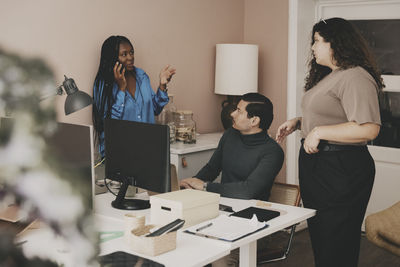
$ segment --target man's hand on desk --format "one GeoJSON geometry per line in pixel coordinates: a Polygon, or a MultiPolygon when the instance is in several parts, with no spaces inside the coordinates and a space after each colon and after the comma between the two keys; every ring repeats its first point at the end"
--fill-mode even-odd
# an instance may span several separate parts
{"type": "Polygon", "coordinates": [[[191,178],[186,178],[181,180],[180,182],[180,186],[181,188],[190,189],[203,190],[205,182],[197,178],[193,177],[191,178]]]}

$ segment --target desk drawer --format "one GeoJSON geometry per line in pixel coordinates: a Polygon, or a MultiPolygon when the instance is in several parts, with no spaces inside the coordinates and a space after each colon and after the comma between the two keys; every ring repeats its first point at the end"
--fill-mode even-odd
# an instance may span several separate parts
{"type": "Polygon", "coordinates": [[[191,153],[183,154],[171,154],[171,163],[177,167],[177,175],[179,180],[185,178],[192,177],[209,161],[211,157],[214,152],[214,148],[210,150],[208,150],[191,153]]]}

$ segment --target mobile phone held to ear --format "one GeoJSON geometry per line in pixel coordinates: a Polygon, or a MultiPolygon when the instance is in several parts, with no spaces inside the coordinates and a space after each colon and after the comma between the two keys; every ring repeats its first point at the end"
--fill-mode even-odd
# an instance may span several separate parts
{"type": "Polygon", "coordinates": [[[120,64],[122,66],[119,72],[121,73],[119,74],[122,74],[125,68],[122,64],[122,63],[117,60],[115,64],[113,65],[118,64],[117,68],[118,67],[119,67],[120,64]]]}

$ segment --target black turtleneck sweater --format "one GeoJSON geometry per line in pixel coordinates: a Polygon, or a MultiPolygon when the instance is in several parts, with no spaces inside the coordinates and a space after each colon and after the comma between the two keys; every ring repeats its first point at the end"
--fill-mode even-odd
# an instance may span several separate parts
{"type": "Polygon", "coordinates": [[[247,199],[251,199],[268,200],[271,188],[275,178],[282,166],[284,158],[284,153],[280,146],[270,137],[266,131],[255,134],[247,135],[243,135],[237,130],[230,128],[223,135],[220,140],[217,148],[210,160],[195,176],[201,180],[210,182],[207,187],[207,191],[219,193],[224,197],[247,199]],[[221,183],[210,183],[213,182],[222,170],[221,183]]]}

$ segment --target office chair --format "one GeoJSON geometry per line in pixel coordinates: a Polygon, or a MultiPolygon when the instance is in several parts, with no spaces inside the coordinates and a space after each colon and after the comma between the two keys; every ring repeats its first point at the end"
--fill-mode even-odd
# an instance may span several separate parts
{"type": "MultiPolygon", "coordinates": [[[[261,264],[278,261],[285,259],[289,253],[295,230],[297,223],[279,232],[272,235],[270,239],[270,244],[275,244],[278,238],[281,239],[282,235],[287,240],[286,244],[284,243],[282,247],[272,248],[267,248],[266,250],[257,252],[257,264],[261,264]]],[[[296,206],[296,207],[300,206],[300,189],[298,185],[289,184],[274,182],[271,191],[269,202],[273,202],[288,205],[296,206]]]]}

